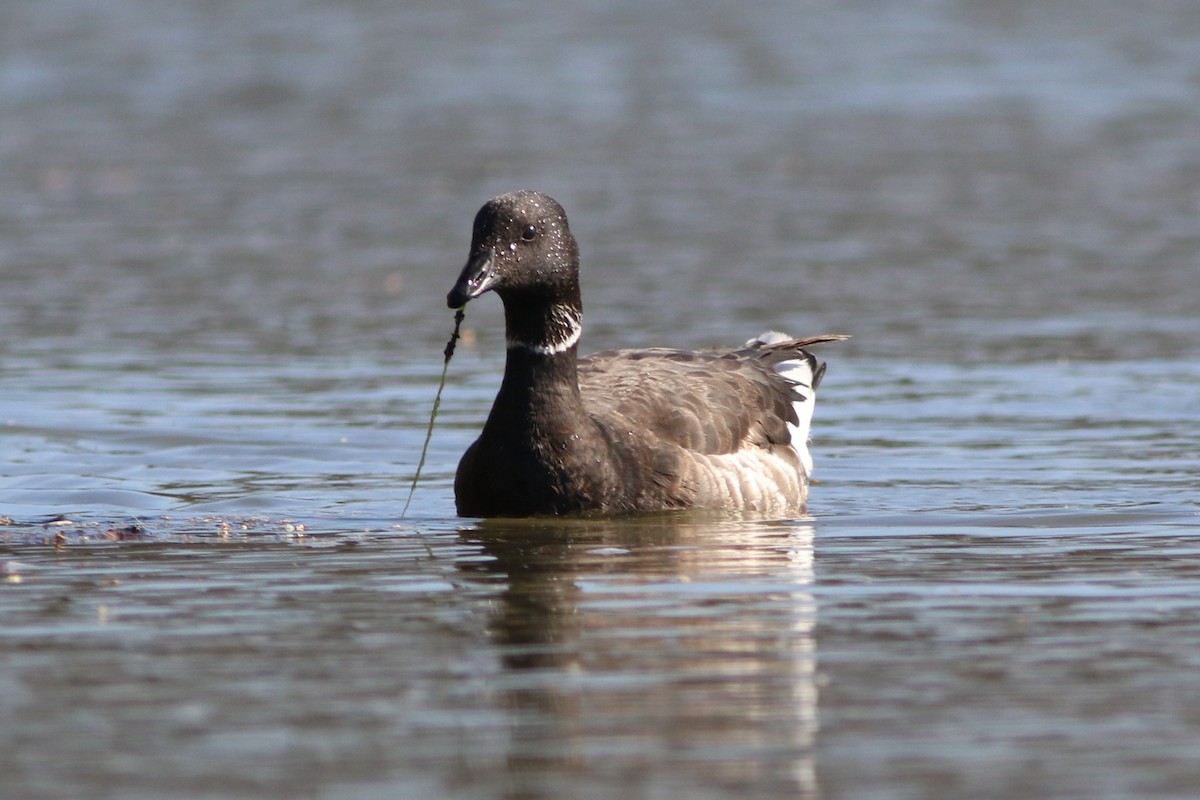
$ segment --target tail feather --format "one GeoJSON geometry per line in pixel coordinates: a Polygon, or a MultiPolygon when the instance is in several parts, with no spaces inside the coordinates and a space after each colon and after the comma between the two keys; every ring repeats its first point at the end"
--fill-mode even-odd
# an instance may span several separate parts
{"type": "Polygon", "coordinates": [[[817,344],[847,340],[849,336],[838,334],[825,334],[802,338],[792,338],[785,334],[775,331],[768,331],[747,342],[742,352],[763,359],[771,368],[792,385],[794,397],[793,404],[797,420],[788,424],[792,445],[802,463],[806,476],[811,476],[813,471],[813,461],[809,446],[812,419],[816,400],[816,390],[824,376],[826,364],[802,348],[817,344]]]}

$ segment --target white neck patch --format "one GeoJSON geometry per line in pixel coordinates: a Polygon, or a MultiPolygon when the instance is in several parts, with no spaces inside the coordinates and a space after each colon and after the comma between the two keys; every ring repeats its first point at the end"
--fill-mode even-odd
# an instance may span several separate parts
{"type": "Polygon", "coordinates": [[[559,305],[552,308],[547,332],[547,341],[539,343],[532,343],[510,338],[507,342],[507,349],[520,349],[543,356],[552,356],[565,352],[578,343],[582,332],[582,325],[578,310],[559,305]]]}

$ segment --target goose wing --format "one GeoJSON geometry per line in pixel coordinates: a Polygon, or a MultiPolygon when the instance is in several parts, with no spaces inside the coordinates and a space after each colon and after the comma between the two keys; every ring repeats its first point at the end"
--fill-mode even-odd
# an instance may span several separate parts
{"type": "Polygon", "coordinates": [[[607,351],[579,360],[579,380],[585,408],[598,423],[616,433],[639,437],[650,436],[700,454],[732,454],[748,446],[768,447],[790,443],[789,425],[798,422],[794,405],[806,388],[775,370],[779,364],[801,360],[809,363],[815,384],[824,368],[802,347],[843,337],[821,336],[748,347],[725,354],[656,348],[652,349],[607,351]]]}

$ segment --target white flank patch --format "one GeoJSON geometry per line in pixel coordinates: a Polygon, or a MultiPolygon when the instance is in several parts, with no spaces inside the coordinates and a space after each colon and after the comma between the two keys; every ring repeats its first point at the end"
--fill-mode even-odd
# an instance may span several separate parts
{"type": "Polygon", "coordinates": [[[747,341],[743,346],[746,347],[753,347],[757,345],[771,345],[791,339],[792,337],[785,333],[777,331],[766,331],[747,341]]]}
{"type": "MultiPolygon", "coordinates": [[[[792,404],[792,408],[796,409],[797,425],[787,422],[787,431],[792,434],[792,448],[800,458],[800,463],[804,464],[804,475],[812,477],[812,454],[809,450],[809,442],[812,426],[812,414],[817,404],[817,393],[812,387],[812,367],[808,361],[799,359],[792,361],[781,361],[775,365],[775,371],[796,385],[796,390],[805,398],[792,404]]],[[[771,331],[758,336],[758,341],[768,343],[780,342],[787,338],[786,334],[771,331]]]]}
{"type": "Polygon", "coordinates": [[[796,385],[796,390],[805,398],[792,403],[798,418],[797,424],[788,423],[792,446],[797,453],[804,467],[806,476],[811,476],[814,468],[812,456],[808,446],[810,438],[811,423],[815,407],[816,394],[812,387],[813,374],[810,364],[805,360],[783,361],[774,367],[777,372],[796,385]]]}
{"type": "MultiPolygon", "coordinates": [[[[812,387],[813,377],[812,367],[807,360],[798,359],[780,362],[773,367],[775,371],[794,384],[804,399],[793,403],[798,419],[797,424],[788,423],[792,447],[796,452],[804,468],[806,476],[811,476],[813,471],[813,460],[808,445],[810,438],[811,422],[815,406],[815,391],[812,387]]],[[[787,333],[776,331],[766,331],[746,342],[745,347],[768,346],[792,339],[787,333]]]]}

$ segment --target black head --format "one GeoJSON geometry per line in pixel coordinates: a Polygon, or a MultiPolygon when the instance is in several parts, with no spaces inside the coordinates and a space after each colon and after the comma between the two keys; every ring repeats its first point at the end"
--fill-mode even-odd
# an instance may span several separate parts
{"type": "Polygon", "coordinates": [[[559,300],[578,301],[578,249],[562,207],[551,197],[535,191],[518,191],[494,198],[486,203],[475,217],[469,258],[457,282],[446,298],[450,308],[458,308],[487,291],[494,290],[507,302],[509,298],[548,302],[559,300]]]}

